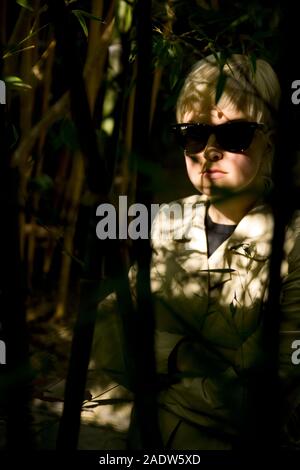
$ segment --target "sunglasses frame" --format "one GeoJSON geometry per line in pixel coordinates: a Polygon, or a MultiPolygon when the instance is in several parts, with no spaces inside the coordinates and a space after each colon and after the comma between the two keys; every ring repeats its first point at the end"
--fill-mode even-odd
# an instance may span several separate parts
{"type": "Polygon", "coordinates": [[[255,130],[260,129],[264,131],[266,127],[265,124],[249,121],[243,121],[238,120],[234,121],[229,121],[225,123],[217,125],[212,125],[198,122],[194,122],[174,124],[170,127],[175,134],[180,146],[186,151],[186,138],[188,129],[195,129],[199,128],[207,130],[207,139],[204,145],[198,151],[193,153],[198,153],[202,151],[206,147],[208,139],[211,134],[215,134],[217,142],[223,150],[231,152],[243,152],[249,148],[252,142],[254,136],[255,130]],[[245,123],[249,128],[254,130],[250,143],[246,146],[229,146],[221,142],[218,138],[218,128],[223,130],[230,126],[241,123],[245,123]]]}

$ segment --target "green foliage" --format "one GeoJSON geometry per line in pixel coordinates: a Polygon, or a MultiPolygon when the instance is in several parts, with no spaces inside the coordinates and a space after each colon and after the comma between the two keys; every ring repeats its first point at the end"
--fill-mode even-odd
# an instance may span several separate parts
{"type": "Polygon", "coordinates": [[[124,0],[119,0],[117,8],[117,13],[116,18],[117,28],[120,33],[124,34],[128,33],[131,28],[132,28],[133,10],[133,2],[132,4],[124,0]]]}
{"type": "Polygon", "coordinates": [[[184,58],[184,52],[180,42],[170,40],[163,35],[157,31],[160,34],[154,34],[153,41],[153,47],[154,65],[158,67],[169,67],[169,81],[170,89],[173,90],[176,86],[177,83],[180,78],[182,71],[182,65],[184,58]]]}
{"type": "MultiPolygon", "coordinates": [[[[236,52],[249,54],[254,53],[261,56],[273,56],[274,60],[277,55],[277,44],[279,33],[278,29],[279,15],[279,5],[275,3],[271,6],[266,3],[255,0],[247,3],[238,1],[221,2],[218,10],[203,8],[194,0],[188,2],[181,0],[174,0],[172,14],[172,29],[164,27],[169,18],[160,14],[159,19],[155,23],[155,35],[162,35],[173,51],[180,52],[179,58],[169,53],[169,59],[182,61],[184,56],[187,67],[196,60],[211,53],[215,54],[219,52],[228,54],[236,52]]],[[[164,45],[159,53],[159,58],[163,55],[168,46],[164,45]]],[[[163,2],[158,2],[162,9],[163,2]]]]}
{"type": "MultiPolygon", "coordinates": [[[[3,59],[6,59],[11,56],[28,50],[35,47],[36,46],[32,45],[25,47],[19,47],[22,45],[28,40],[33,38],[34,37],[41,31],[49,25],[47,24],[46,24],[41,27],[35,30],[32,27],[31,29],[27,35],[20,41],[16,44],[10,45],[5,45],[3,49],[4,49],[3,59]]],[[[39,13],[40,13],[46,9],[44,7],[40,9],[39,13]]]]}
{"type": "Polygon", "coordinates": [[[280,36],[279,31],[280,9],[279,2],[275,2],[271,5],[268,1],[252,0],[246,3],[239,0],[224,1],[220,0],[213,9],[209,2],[197,0],[175,0],[171,3],[164,0],[154,0],[153,11],[153,67],[163,67],[166,79],[162,83],[164,97],[163,110],[174,109],[178,94],[184,78],[193,64],[207,55],[212,54],[217,57],[220,65],[220,76],[217,86],[215,99],[217,104],[221,96],[227,79],[222,72],[227,57],[233,53],[249,54],[254,73],[256,68],[256,61],[258,57],[264,58],[276,66],[280,49],[280,36]]]}
{"type": "Polygon", "coordinates": [[[57,151],[64,147],[72,151],[76,151],[79,149],[79,145],[76,127],[71,119],[65,119],[61,120],[58,126],[58,130],[56,124],[49,132],[49,137],[51,145],[54,151],[57,151]]]}
{"type": "Polygon", "coordinates": [[[255,52],[259,55],[265,55],[270,48],[273,49],[272,54],[276,54],[275,43],[278,38],[278,31],[276,30],[279,19],[279,5],[275,3],[271,5],[267,2],[263,2],[256,0],[247,3],[239,1],[221,2],[218,9],[206,8],[199,7],[195,1],[187,2],[180,0],[174,1],[175,22],[174,23],[174,31],[179,38],[183,39],[187,46],[190,46],[198,57],[215,52],[222,52],[230,53],[234,52],[247,53],[255,52]],[[268,41],[271,37],[272,42],[268,41]]]}
{"type": "Polygon", "coordinates": [[[8,88],[11,89],[22,91],[27,91],[32,89],[31,85],[28,84],[23,81],[20,77],[14,76],[9,76],[4,78],[4,80],[8,88]]]}
{"type": "Polygon", "coordinates": [[[61,142],[68,148],[72,151],[76,151],[79,149],[79,145],[77,131],[75,124],[71,120],[67,119],[65,119],[62,123],[61,129],[60,130],[60,134],[61,142]]]}
{"type": "Polygon", "coordinates": [[[75,9],[71,12],[75,15],[79,22],[86,37],[88,37],[88,29],[85,18],[88,18],[94,20],[99,21],[103,23],[103,21],[101,18],[91,14],[87,12],[82,10],[75,9]]]}
{"type": "Polygon", "coordinates": [[[16,0],[16,3],[22,7],[30,11],[34,11],[33,7],[31,6],[29,1],[27,0],[16,0]]]}
{"type": "Polygon", "coordinates": [[[227,75],[223,73],[224,66],[226,63],[227,58],[227,54],[225,51],[221,51],[220,55],[215,53],[215,51],[213,54],[216,58],[219,64],[220,68],[220,72],[216,88],[215,101],[216,105],[218,103],[221,97],[225,87],[226,83],[227,75]]]}
{"type": "Polygon", "coordinates": [[[46,174],[43,174],[39,176],[31,179],[30,182],[30,188],[39,192],[44,193],[50,191],[53,187],[53,181],[50,176],[46,174]]]}
{"type": "Polygon", "coordinates": [[[75,15],[79,22],[86,37],[88,37],[88,28],[85,19],[79,10],[74,10],[71,12],[75,15]]]}

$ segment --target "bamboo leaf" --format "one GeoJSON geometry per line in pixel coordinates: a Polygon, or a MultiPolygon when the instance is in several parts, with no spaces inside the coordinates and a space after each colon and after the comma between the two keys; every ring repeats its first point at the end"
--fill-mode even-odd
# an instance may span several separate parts
{"type": "Polygon", "coordinates": [[[14,89],[18,89],[22,90],[27,91],[32,89],[31,85],[28,84],[24,82],[23,81],[20,77],[14,76],[9,76],[4,79],[9,88],[14,89]]]}
{"type": "Polygon", "coordinates": [[[83,405],[82,409],[85,410],[95,408],[99,406],[108,405],[114,405],[119,404],[132,403],[132,398],[109,398],[111,399],[91,400],[88,403],[83,405]]]}
{"type": "Polygon", "coordinates": [[[5,59],[9,57],[17,54],[21,52],[23,52],[27,50],[34,49],[35,47],[36,46],[32,45],[30,46],[16,50],[15,49],[11,49],[11,52],[8,52],[3,55],[3,59],[5,59]]]}
{"type": "Polygon", "coordinates": [[[88,37],[88,30],[86,22],[84,18],[80,12],[80,10],[72,10],[72,13],[75,15],[79,22],[86,37],[88,37]]]}
{"type": "Polygon", "coordinates": [[[96,21],[100,21],[101,23],[105,23],[101,18],[85,11],[83,10],[75,9],[71,12],[75,15],[79,22],[81,26],[86,37],[88,37],[88,29],[85,18],[88,18],[96,21]]]}
{"type": "Polygon", "coordinates": [[[32,12],[35,10],[29,5],[29,4],[28,0],[16,0],[16,3],[22,7],[32,12]]]}
{"type": "Polygon", "coordinates": [[[48,23],[35,30],[36,31],[31,30],[29,34],[17,44],[18,46],[20,45],[37,34],[38,33],[49,25],[49,23],[48,23]]]}
{"type": "Polygon", "coordinates": [[[118,31],[124,34],[128,32],[130,29],[132,25],[133,5],[123,0],[120,0],[118,3],[116,19],[118,31]]]}
{"type": "Polygon", "coordinates": [[[6,50],[3,56],[3,60],[11,56],[19,53],[26,50],[37,47],[34,45],[30,45],[30,46],[18,49],[19,46],[28,40],[33,37],[38,33],[49,25],[49,23],[48,23],[34,31],[32,31],[24,38],[15,45],[5,48],[6,50]]]}
{"type": "Polygon", "coordinates": [[[216,88],[215,103],[216,104],[218,103],[223,93],[225,86],[227,78],[227,77],[222,71],[219,76],[216,88]]]}
{"type": "Polygon", "coordinates": [[[80,10],[76,9],[71,11],[75,14],[76,17],[78,14],[81,15],[83,17],[88,17],[86,18],[92,19],[98,21],[99,21],[104,24],[105,22],[101,19],[103,18],[94,15],[90,13],[83,10],[80,10]]]}

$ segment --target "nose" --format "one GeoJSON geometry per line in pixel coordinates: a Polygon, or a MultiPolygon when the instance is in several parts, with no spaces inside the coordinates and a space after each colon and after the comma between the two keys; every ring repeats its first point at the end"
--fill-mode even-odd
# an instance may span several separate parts
{"type": "Polygon", "coordinates": [[[221,149],[218,146],[215,135],[211,134],[207,142],[206,146],[204,150],[204,158],[209,161],[213,161],[211,162],[217,161],[223,158],[223,153],[221,149]]]}

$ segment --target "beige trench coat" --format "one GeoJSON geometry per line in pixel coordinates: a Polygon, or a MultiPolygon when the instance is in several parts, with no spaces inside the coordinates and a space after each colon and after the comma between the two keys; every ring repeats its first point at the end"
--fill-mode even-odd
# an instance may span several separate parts
{"type": "MultiPolygon", "coordinates": [[[[265,357],[262,336],[263,309],[268,293],[269,263],[273,230],[273,218],[269,207],[262,203],[257,204],[240,222],[230,237],[208,258],[205,228],[205,215],[209,204],[205,196],[191,196],[162,207],[153,224],[152,233],[153,254],[151,269],[151,285],[154,298],[156,321],[156,346],[157,372],[170,375],[176,365],[184,372],[182,376],[159,394],[160,420],[163,441],[167,447],[183,449],[230,449],[242,425],[256,411],[251,409],[249,391],[244,385],[244,378],[250,376],[257,379],[263,371],[265,357]],[[169,223],[170,209],[174,209],[173,222],[169,223]]],[[[293,222],[287,230],[281,271],[282,281],[281,299],[280,376],[282,383],[295,390],[294,384],[300,391],[300,366],[292,365],[292,341],[300,338],[300,297],[300,219],[296,213],[293,222]]],[[[294,391],[286,412],[291,414],[300,401],[300,393],[294,391]]],[[[111,369],[119,367],[114,347],[114,360],[107,366],[111,369]]],[[[107,301],[106,312],[111,311],[114,300],[112,295],[107,301]]],[[[134,268],[131,272],[131,280],[134,285],[134,268]]],[[[108,362],[112,359],[107,353],[106,357],[108,362]]]]}

